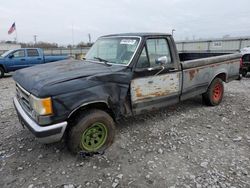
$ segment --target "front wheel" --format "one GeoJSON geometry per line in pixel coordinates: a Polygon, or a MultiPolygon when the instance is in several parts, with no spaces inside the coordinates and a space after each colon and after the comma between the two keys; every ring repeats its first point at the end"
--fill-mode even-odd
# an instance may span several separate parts
{"type": "Polygon", "coordinates": [[[99,110],[91,110],[77,120],[76,124],[71,127],[68,134],[68,138],[67,142],[69,150],[73,153],[75,154],[81,151],[82,151],[86,153],[91,153],[102,152],[108,148],[113,142],[115,134],[115,129],[114,122],[111,116],[107,113],[103,111],[99,110]]]}
{"type": "Polygon", "coordinates": [[[207,105],[211,106],[215,106],[221,103],[223,96],[224,92],[224,88],[223,81],[219,78],[215,78],[210,85],[205,93],[202,95],[204,103],[207,105]]]}
{"type": "Polygon", "coordinates": [[[4,76],[4,70],[1,66],[0,68],[0,78],[3,78],[4,76]]]}

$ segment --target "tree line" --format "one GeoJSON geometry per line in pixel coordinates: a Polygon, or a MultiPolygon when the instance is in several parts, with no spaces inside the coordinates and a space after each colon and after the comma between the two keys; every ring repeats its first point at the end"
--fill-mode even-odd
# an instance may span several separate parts
{"type": "MultiPolygon", "coordinates": [[[[76,45],[74,45],[74,46],[70,44],[66,45],[59,45],[56,43],[46,42],[40,41],[36,43],[27,43],[21,42],[17,44],[20,44],[22,48],[45,48],[43,49],[50,48],[79,48],[90,47],[94,44],[92,43],[81,42],[76,45]]],[[[3,43],[16,44],[16,42],[8,41],[2,41],[3,43]]]]}

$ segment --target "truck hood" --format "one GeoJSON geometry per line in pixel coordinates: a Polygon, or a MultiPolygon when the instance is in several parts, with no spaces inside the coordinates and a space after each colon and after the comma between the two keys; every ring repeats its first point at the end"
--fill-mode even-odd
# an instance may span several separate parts
{"type": "MultiPolygon", "coordinates": [[[[32,67],[20,70],[15,72],[13,79],[26,90],[31,93],[39,97],[46,95],[55,95],[54,89],[48,89],[51,88],[55,88],[55,85],[60,85],[60,88],[64,87],[64,91],[67,91],[66,82],[71,82],[78,79],[78,85],[81,79],[81,83],[78,89],[82,89],[84,86],[88,85],[89,88],[91,84],[86,84],[86,78],[93,84],[95,82],[99,81],[103,81],[112,75],[116,75],[118,71],[123,69],[126,67],[113,65],[111,66],[100,63],[87,61],[71,60],[63,60],[65,61],[60,61],[53,63],[39,65],[32,67]],[[51,90],[51,93],[48,92],[51,90]]],[[[121,79],[124,77],[117,76],[121,79]]]]}

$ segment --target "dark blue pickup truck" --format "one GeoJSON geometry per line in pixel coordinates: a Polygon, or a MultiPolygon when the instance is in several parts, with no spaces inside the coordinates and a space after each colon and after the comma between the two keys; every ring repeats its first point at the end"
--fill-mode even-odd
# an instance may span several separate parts
{"type": "Polygon", "coordinates": [[[175,104],[201,94],[205,105],[213,106],[219,105],[223,99],[224,89],[223,81],[227,83],[239,77],[240,62],[241,54],[232,54],[198,59],[190,54],[182,55],[178,53],[173,39],[169,34],[159,33],[127,33],[100,37],[86,54],[84,61],[70,60],[37,66],[17,71],[12,75],[16,83],[16,95],[14,99],[14,104],[21,124],[29,129],[41,142],[48,143],[59,141],[64,138],[70,150],[74,153],[101,153],[113,143],[115,134],[115,122],[121,118],[149,112],[175,104]]]}
{"type": "Polygon", "coordinates": [[[11,50],[6,52],[0,56],[0,78],[2,78],[3,77],[5,73],[11,72],[24,68],[30,67],[36,65],[41,64],[63,60],[68,58],[68,56],[62,56],[64,55],[58,56],[45,56],[42,49],[38,48],[20,48],[22,49],[11,50]]]}

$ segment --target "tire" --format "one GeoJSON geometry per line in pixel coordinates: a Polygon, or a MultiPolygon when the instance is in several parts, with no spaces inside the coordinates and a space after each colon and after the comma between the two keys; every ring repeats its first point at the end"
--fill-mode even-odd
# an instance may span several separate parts
{"type": "Polygon", "coordinates": [[[4,76],[4,70],[1,66],[0,68],[0,78],[3,78],[4,76]]]}
{"type": "Polygon", "coordinates": [[[224,87],[223,82],[220,78],[215,78],[211,83],[206,92],[202,95],[203,99],[203,101],[206,105],[211,106],[215,106],[220,104],[223,98],[224,91],[224,87]]]}
{"type": "Polygon", "coordinates": [[[242,70],[242,76],[245,77],[246,77],[247,73],[247,70],[243,69],[245,70],[242,70]]]}
{"type": "Polygon", "coordinates": [[[243,77],[239,74],[238,78],[236,80],[240,81],[242,78],[243,77]]]}
{"type": "Polygon", "coordinates": [[[75,123],[69,130],[67,140],[67,145],[69,150],[74,154],[76,154],[80,152],[89,153],[89,154],[94,153],[102,153],[113,143],[115,135],[115,127],[114,122],[112,118],[109,114],[104,111],[100,110],[92,110],[85,112],[86,113],[84,115],[78,118],[75,123]]]}

